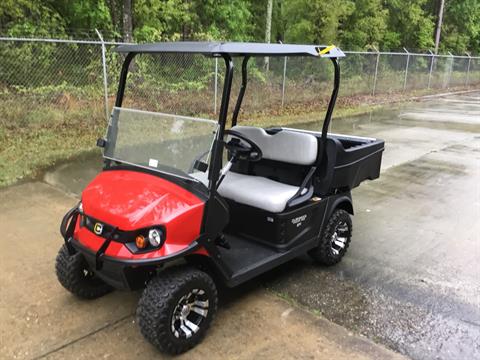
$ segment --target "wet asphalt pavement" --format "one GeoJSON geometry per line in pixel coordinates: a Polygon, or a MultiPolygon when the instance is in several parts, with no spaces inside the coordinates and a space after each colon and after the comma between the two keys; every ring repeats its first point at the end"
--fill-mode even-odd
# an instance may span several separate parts
{"type": "MultiPolygon", "coordinates": [[[[376,113],[349,121],[354,133],[386,139],[386,148],[381,178],[373,182],[363,184],[353,191],[355,213],[353,241],[347,255],[339,265],[329,269],[321,268],[305,261],[287,265],[279,275],[267,282],[269,288],[317,311],[329,319],[415,359],[480,359],[480,120],[480,92],[446,97],[408,105],[396,112],[376,113]]],[[[340,120],[335,131],[348,133],[350,129],[340,120]]]]}
{"type": "MultiPolygon", "coordinates": [[[[363,116],[334,120],[332,131],[342,133],[386,139],[386,146],[380,179],[362,184],[353,193],[355,214],[353,239],[347,254],[340,265],[329,268],[316,266],[306,257],[291,262],[257,280],[270,290],[313,311],[342,326],[415,359],[480,359],[480,91],[461,94],[435,97],[403,106],[397,109],[377,111],[363,116]]],[[[88,156],[73,164],[65,164],[46,174],[45,181],[77,195],[100,166],[97,157],[88,156]]],[[[305,123],[303,128],[320,129],[320,123],[305,123]]]]}

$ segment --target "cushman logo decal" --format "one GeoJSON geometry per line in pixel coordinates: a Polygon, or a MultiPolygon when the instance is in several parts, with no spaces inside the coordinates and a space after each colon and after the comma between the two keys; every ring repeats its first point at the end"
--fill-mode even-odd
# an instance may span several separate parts
{"type": "Polygon", "coordinates": [[[305,221],[307,217],[307,214],[304,214],[304,215],[297,217],[291,220],[291,223],[295,225],[295,223],[297,227],[301,226],[303,221],[305,221]]]}
{"type": "Polygon", "coordinates": [[[95,223],[94,228],[94,233],[98,235],[101,235],[103,230],[103,224],[99,223],[95,223]]]}

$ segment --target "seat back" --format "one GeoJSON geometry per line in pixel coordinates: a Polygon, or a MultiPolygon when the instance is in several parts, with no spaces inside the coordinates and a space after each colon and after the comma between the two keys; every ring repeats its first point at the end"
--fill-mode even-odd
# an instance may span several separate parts
{"type": "Polygon", "coordinates": [[[318,142],[315,136],[310,134],[286,130],[283,130],[270,133],[261,128],[246,126],[236,126],[231,129],[242,134],[259,146],[263,154],[263,159],[265,159],[299,165],[311,165],[316,162],[318,153],[318,142]]]}

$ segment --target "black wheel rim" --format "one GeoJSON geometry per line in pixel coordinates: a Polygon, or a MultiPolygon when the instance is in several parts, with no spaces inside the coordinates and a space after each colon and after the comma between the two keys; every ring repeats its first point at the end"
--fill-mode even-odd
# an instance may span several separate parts
{"type": "Polygon", "coordinates": [[[333,234],[331,238],[331,247],[332,253],[336,256],[340,255],[342,251],[344,251],[346,245],[349,237],[350,236],[350,232],[348,224],[344,220],[337,225],[333,234]]]}
{"type": "Polygon", "coordinates": [[[181,339],[181,338],[186,339],[190,338],[199,331],[208,314],[209,306],[209,301],[207,295],[203,289],[193,289],[187,294],[181,297],[174,309],[171,322],[171,331],[175,337],[181,339]]]}

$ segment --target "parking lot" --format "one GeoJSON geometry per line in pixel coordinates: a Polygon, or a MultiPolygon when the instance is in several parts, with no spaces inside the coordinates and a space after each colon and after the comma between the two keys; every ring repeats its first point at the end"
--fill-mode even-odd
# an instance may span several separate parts
{"type": "MultiPolygon", "coordinates": [[[[341,264],[331,268],[316,267],[307,257],[295,260],[232,292],[224,292],[218,318],[203,344],[186,354],[185,358],[383,358],[399,358],[403,355],[417,359],[471,359],[480,357],[480,148],[480,91],[428,98],[399,107],[350,118],[334,120],[332,131],[386,139],[386,147],[380,180],[364,183],[354,191],[354,235],[348,253],[341,264]]],[[[61,217],[77,200],[78,194],[100,166],[98,155],[58,166],[40,179],[0,190],[0,230],[2,234],[0,258],[0,319],[0,357],[11,358],[156,358],[160,356],[140,335],[135,323],[134,311],[140,293],[114,293],[92,302],[76,300],[56,282],[53,265],[56,253],[62,241],[58,229],[61,217]]],[[[303,126],[313,130],[319,124],[309,123],[303,126]]]]}

